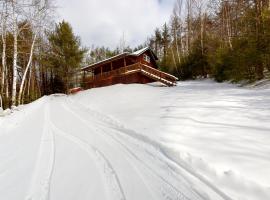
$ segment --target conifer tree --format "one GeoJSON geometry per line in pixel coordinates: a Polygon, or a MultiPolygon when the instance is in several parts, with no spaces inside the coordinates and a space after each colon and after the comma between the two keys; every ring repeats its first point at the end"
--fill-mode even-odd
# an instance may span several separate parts
{"type": "Polygon", "coordinates": [[[57,90],[52,92],[67,92],[70,87],[72,87],[72,83],[71,80],[75,70],[80,67],[80,64],[82,61],[85,50],[80,47],[80,42],[79,38],[74,35],[72,28],[67,22],[63,21],[56,25],[55,29],[49,36],[49,40],[51,48],[51,58],[53,69],[54,75],[53,88],[57,88],[57,90]]]}

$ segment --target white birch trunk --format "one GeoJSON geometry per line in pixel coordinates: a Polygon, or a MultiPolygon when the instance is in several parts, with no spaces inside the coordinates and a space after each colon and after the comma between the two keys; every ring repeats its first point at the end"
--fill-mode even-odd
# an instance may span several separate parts
{"type": "Polygon", "coordinates": [[[2,49],[3,47],[2,52],[2,73],[1,88],[1,94],[3,94],[4,90],[5,82],[6,66],[6,40],[5,35],[2,31],[2,44],[3,42],[2,49]]]}
{"type": "Polygon", "coordinates": [[[179,47],[178,34],[176,34],[176,46],[177,54],[179,65],[181,65],[181,55],[182,51],[181,53],[182,50],[181,50],[183,46],[182,45],[182,22],[181,18],[182,12],[182,7],[183,1],[181,0],[177,0],[177,1],[178,17],[177,15],[179,24],[180,38],[180,50],[179,52],[179,47]]]}
{"type": "Polygon", "coordinates": [[[33,52],[35,47],[35,44],[37,35],[35,32],[31,47],[29,58],[26,68],[24,72],[20,86],[20,88],[18,98],[18,103],[20,104],[22,99],[20,98],[22,98],[22,94],[25,81],[26,77],[30,67],[31,67],[32,63],[33,56],[33,52]]]}
{"type": "Polygon", "coordinates": [[[187,54],[191,53],[190,52],[190,41],[191,23],[190,24],[191,18],[191,0],[188,0],[187,3],[187,13],[188,11],[187,16],[187,44],[186,42],[187,46],[187,54]]]}
{"type": "Polygon", "coordinates": [[[5,12],[3,11],[2,17],[2,23],[1,27],[2,37],[1,36],[2,40],[2,71],[1,78],[2,76],[1,85],[1,92],[0,90],[1,95],[3,95],[5,86],[5,82],[6,66],[6,24],[7,18],[6,13],[7,15],[6,11],[6,8],[5,8],[4,7],[6,6],[4,3],[3,7],[3,10],[4,10],[5,9],[5,12]]]}
{"type": "Polygon", "coordinates": [[[201,26],[201,39],[200,37],[201,47],[202,55],[204,55],[204,14],[203,16],[200,12],[201,26]]]}
{"type": "Polygon", "coordinates": [[[13,1],[13,9],[12,13],[13,23],[13,37],[14,41],[13,50],[13,73],[12,90],[12,95],[11,99],[12,107],[16,106],[16,102],[17,90],[16,88],[17,84],[17,78],[18,74],[17,67],[18,49],[18,40],[17,42],[18,37],[18,33],[17,20],[15,16],[15,6],[13,1]]]}
{"type": "Polygon", "coordinates": [[[230,23],[230,19],[229,12],[226,4],[225,9],[226,23],[227,32],[228,38],[228,42],[230,49],[234,49],[233,48],[231,40],[231,34],[230,23]]]}

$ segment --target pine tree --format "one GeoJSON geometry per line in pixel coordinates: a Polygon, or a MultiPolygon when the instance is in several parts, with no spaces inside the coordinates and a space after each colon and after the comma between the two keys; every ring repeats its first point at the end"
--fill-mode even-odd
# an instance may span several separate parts
{"type": "MultiPolygon", "coordinates": [[[[56,79],[51,83],[61,85],[57,92],[67,92],[72,85],[71,80],[73,74],[76,68],[80,67],[80,63],[82,62],[83,56],[86,51],[80,47],[80,42],[79,38],[75,36],[69,23],[63,21],[56,25],[55,29],[49,36],[49,40],[51,48],[51,57],[54,75],[53,79],[56,79]],[[62,84],[58,83],[62,82],[62,84]]],[[[54,84],[53,87],[57,87],[54,84]]]]}

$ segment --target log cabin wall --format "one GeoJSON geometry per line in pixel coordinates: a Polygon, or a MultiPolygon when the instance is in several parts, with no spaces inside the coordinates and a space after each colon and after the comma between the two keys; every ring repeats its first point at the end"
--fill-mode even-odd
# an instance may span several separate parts
{"type": "MultiPolygon", "coordinates": [[[[94,69],[94,75],[97,75],[102,73],[107,72],[121,68],[125,66],[131,65],[141,61],[144,58],[142,57],[136,57],[138,58],[131,56],[127,56],[127,57],[117,60],[112,61],[108,63],[101,65],[95,68],[94,69]]],[[[146,64],[147,64],[147,62],[143,62],[146,64]]],[[[149,63],[148,64],[149,66],[149,63]]]]}
{"type": "Polygon", "coordinates": [[[137,83],[144,84],[154,82],[153,79],[147,78],[149,77],[143,76],[141,73],[137,72],[133,72],[135,73],[124,74],[126,75],[115,76],[105,79],[92,82],[87,84],[86,86],[87,88],[91,88],[102,87],[112,85],[121,83],[122,84],[126,84],[137,83]]]}
{"type": "Polygon", "coordinates": [[[172,86],[176,85],[177,78],[173,76],[158,70],[158,67],[156,61],[158,59],[154,53],[149,49],[143,49],[133,53],[124,53],[103,61],[91,65],[82,69],[84,73],[83,83],[85,88],[90,88],[106,86],[112,85],[120,83],[124,84],[135,83],[141,83],[143,84],[158,81],[168,86],[172,86]],[[94,75],[92,77],[85,75],[88,71],[94,75]]]}
{"type": "Polygon", "coordinates": [[[143,64],[150,66],[156,69],[158,68],[156,64],[156,62],[151,55],[152,54],[148,51],[143,54],[139,56],[138,56],[137,60],[143,64]],[[149,57],[150,58],[150,62],[145,61],[144,57],[145,55],[149,57]]]}

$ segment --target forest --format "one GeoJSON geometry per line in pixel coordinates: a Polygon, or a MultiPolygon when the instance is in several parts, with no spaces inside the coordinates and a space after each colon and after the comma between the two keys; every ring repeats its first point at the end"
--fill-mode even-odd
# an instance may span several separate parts
{"type": "MultiPolygon", "coordinates": [[[[252,0],[248,1],[244,0],[213,0],[209,1],[197,0],[176,0],[174,8],[169,21],[164,23],[163,27],[157,27],[147,41],[133,50],[137,50],[146,46],[150,46],[159,58],[159,66],[161,70],[171,73],[176,76],[181,80],[195,79],[200,78],[212,78],[219,82],[227,81],[249,83],[269,77],[270,65],[270,0],[252,0]]],[[[116,54],[123,49],[126,51],[133,51],[130,47],[120,46],[115,50],[111,51],[107,48],[103,47],[99,48],[93,48],[88,57],[88,62],[95,62],[116,54]]],[[[119,44],[126,44],[124,42],[119,44]]]]}
{"type": "Polygon", "coordinates": [[[269,79],[270,63],[270,0],[212,0],[208,1],[198,0],[176,0],[169,22],[164,19],[164,25],[155,30],[144,43],[135,48],[128,47],[124,37],[120,39],[117,49],[111,49],[107,47],[83,47],[79,37],[75,35],[70,24],[65,21],[57,22],[55,15],[57,8],[51,0],[0,0],[0,50],[1,54],[0,73],[0,108],[13,107],[30,102],[42,96],[54,93],[67,93],[68,89],[75,86],[73,75],[77,74],[82,66],[105,59],[125,51],[133,51],[149,45],[158,56],[160,69],[176,76],[181,80],[185,80],[201,78],[212,78],[219,82],[227,81],[248,83],[263,79],[269,79]]]}
{"type": "Polygon", "coordinates": [[[226,81],[238,82],[242,81],[247,83],[262,79],[269,76],[270,64],[270,0],[214,0],[208,1],[189,0],[185,1],[181,0],[177,0],[170,21],[164,24],[162,28],[157,28],[148,42],[149,44],[161,58],[160,67],[164,70],[172,73],[182,80],[210,77],[219,82],[226,81]]]}

